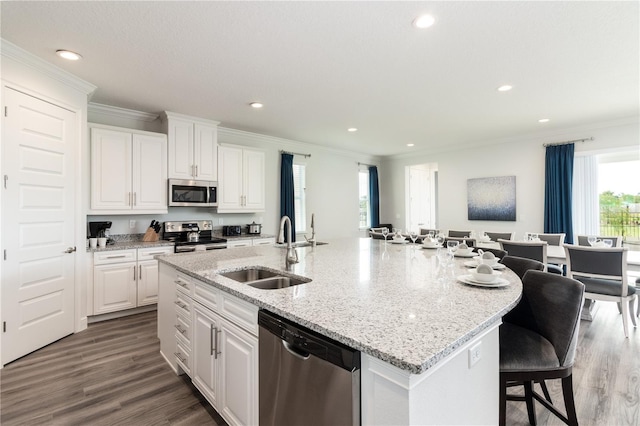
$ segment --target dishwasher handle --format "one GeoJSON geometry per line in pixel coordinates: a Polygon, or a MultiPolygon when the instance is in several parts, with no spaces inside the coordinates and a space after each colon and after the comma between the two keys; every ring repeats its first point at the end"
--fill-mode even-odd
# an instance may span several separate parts
{"type": "Polygon", "coordinates": [[[284,340],[282,340],[282,344],[285,349],[292,355],[299,359],[303,360],[307,360],[310,356],[309,352],[302,351],[302,350],[292,345],[284,340]]]}

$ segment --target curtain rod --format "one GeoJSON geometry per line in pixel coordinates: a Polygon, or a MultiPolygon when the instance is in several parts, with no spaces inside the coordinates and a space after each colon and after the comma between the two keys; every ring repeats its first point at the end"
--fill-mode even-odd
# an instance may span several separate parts
{"type": "Polygon", "coordinates": [[[280,153],[284,153],[293,155],[297,155],[305,157],[305,158],[310,157],[311,157],[311,154],[307,154],[301,153],[291,152],[283,150],[280,150],[280,153]]]}
{"type": "Polygon", "coordinates": [[[356,163],[360,166],[362,165],[371,167],[374,166],[378,167],[376,165],[364,163],[358,162],[356,163]]]}
{"type": "Polygon", "coordinates": [[[588,137],[590,138],[579,139],[562,142],[556,143],[547,143],[543,144],[543,147],[545,147],[570,144],[572,143],[579,142],[593,141],[595,139],[592,137],[588,137]]]}

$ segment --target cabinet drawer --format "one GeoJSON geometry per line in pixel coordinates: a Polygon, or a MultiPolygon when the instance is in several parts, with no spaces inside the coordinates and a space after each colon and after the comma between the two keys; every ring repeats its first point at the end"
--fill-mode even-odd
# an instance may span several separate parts
{"type": "Polygon", "coordinates": [[[176,313],[184,316],[191,319],[192,305],[192,299],[180,291],[176,291],[175,302],[176,313]]]}
{"type": "Polygon", "coordinates": [[[248,247],[252,246],[252,242],[249,238],[244,240],[234,241],[227,241],[227,248],[233,248],[248,247]]]}
{"type": "Polygon", "coordinates": [[[254,246],[267,245],[271,245],[275,244],[275,238],[261,238],[259,239],[255,239],[253,240],[253,244],[254,246]]]}
{"type": "Polygon", "coordinates": [[[175,282],[177,290],[182,292],[188,296],[193,297],[194,289],[194,284],[192,278],[180,272],[176,272],[176,277],[175,282]]]}
{"type": "Polygon", "coordinates": [[[181,344],[180,340],[178,340],[176,346],[176,350],[175,355],[178,366],[191,378],[191,351],[181,344]]]}
{"type": "Polygon", "coordinates": [[[135,262],[137,255],[137,249],[131,249],[129,250],[118,250],[99,252],[94,252],[94,265],[109,264],[115,263],[130,262],[135,262]]]}
{"type": "Polygon", "coordinates": [[[174,248],[171,246],[162,246],[158,247],[153,247],[138,249],[138,261],[149,260],[154,260],[154,256],[159,255],[169,254],[174,252],[174,248]]]}
{"type": "Polygon", "coordinates": [[[219,301],[220,291],[216,288],[210,285],[199,282],[195,282],[195,293],[194,300],[200,303],[215,312],[220,312],[219,301]]]}
{"type": "Polygon", "coordinates": [[[182,344],[186,347],[190,349],[191,347],[192,334],[191,319],[178,314],[176,314],[175,319],[175,325],[177,341],[179,344],[182,340],[182,344]]]}
{"type": "Polygon", "coordinates": [[[250,332],[256,336],[258,335],[258,328],[257,319],[258,307],[253,305],[234,296],[222,292],[221,303],[221,311],[222,316],[250,332]]]}

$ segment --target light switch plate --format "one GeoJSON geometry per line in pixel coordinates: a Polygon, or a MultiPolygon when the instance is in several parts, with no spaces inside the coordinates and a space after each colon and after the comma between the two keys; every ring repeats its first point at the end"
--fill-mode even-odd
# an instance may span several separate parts
{"type": "Polygon", "coordinates": [[[477,362],[481,360],[482,356],[481,345],[482,347],[482,342],[479,342],[476,344],[468,350],[468,360],[469,368],[472,368],[477,362]]]}

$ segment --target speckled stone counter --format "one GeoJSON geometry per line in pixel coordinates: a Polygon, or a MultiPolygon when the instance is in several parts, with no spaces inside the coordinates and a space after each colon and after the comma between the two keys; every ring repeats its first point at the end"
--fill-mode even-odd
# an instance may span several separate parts
{"type": "Polygon", "coordinates": [[[402,369],[417,374],[424,372],[478,334],[495,325],[519,300],[522,288],[519,278],[509,270],[504,270],[501,276],[511,284],[500,288],[480,288],[457,282],[455,277],[467,273],[463,262],[469,259],[457,259],[451,268],[439,268],[434,251],[365,238],[329,240],[327,245],[297,249],[300,261],[287,271],[285,267],[285,249],[269,246],[158,256],[158,260],[200,280],[289,319],[402,369]],[[277,290],[260,290],[221,276],[218,272],[244,268],[258,266],[312,279],[309,283],[277,290]]]}
{"type": "Polygon", "coordinates": [[[164,240],[160,240],[156,242],[150,242],[136,241],[132,240],[130,241],[118,241],[112,244],[108,244],[105,248],[98,247],[94,249],[87,247],[87,252],[94,252],[107,251],[120,250],[133,249],[153,247],[168,246],[173,246],[175,243],[168,241],[164,240]]]}

